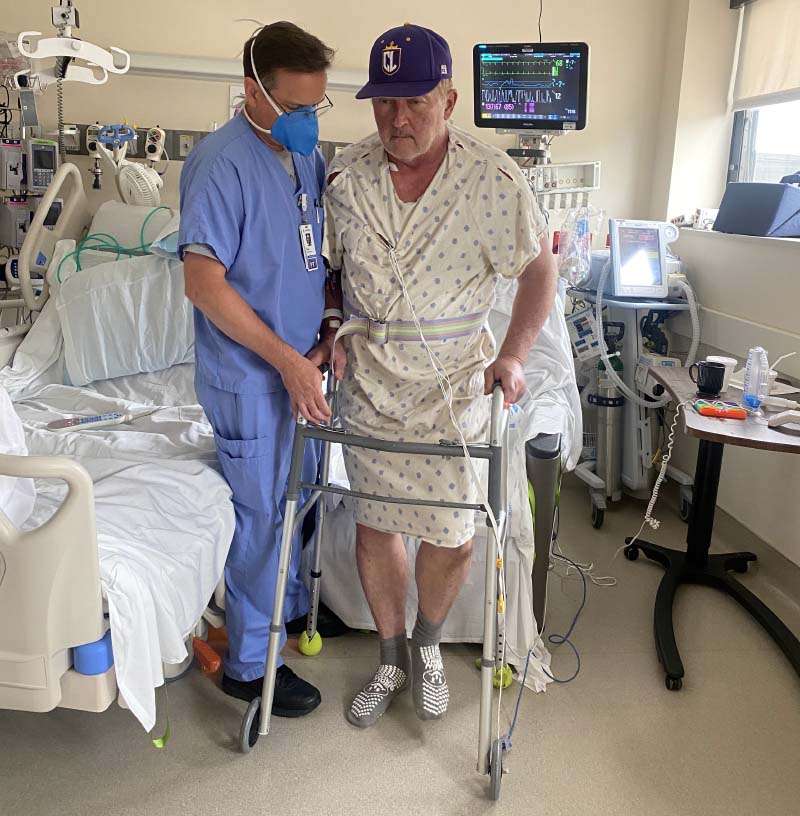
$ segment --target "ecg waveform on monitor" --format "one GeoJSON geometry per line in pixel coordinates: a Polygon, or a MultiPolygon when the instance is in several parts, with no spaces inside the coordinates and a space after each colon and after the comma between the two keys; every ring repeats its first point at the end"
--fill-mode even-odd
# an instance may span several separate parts
{"type": "Polygon", "coordinates": [[[484,89],[481,92],[481,100],[483,104],[500,104],[512,103],[516,105],[539,104],[550,104],[561,100],[562,93],[551,88],[508,88],[484,89]]]}

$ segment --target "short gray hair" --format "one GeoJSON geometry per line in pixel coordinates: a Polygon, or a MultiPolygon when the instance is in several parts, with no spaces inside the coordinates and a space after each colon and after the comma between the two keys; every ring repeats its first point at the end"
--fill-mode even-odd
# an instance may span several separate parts
{"type": "Polygon", "coordinates": [[[454,89],[453,80],[450,78],[446,78],[438,82],[440,83],[436,86],[444,98],[449,92],[454,89]]]}

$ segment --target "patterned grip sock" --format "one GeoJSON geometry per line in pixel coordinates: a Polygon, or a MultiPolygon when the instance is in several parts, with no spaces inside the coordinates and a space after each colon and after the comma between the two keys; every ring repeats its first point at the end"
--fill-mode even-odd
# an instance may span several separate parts
{"type": "Polygon", "coordinates": [[[412,693],[417,715],[422,720],[440,719],[447,711],[449,695],[439,644],[443,624],[434,624],[426,618],[420,609],[412,636],[412,693]]]}
{"type": "Polygon", "coordinates": [[[347,714],[348,721],[353,725],[364,728],[372,726],[385,712],[395,696],[406,689],[410,667],[410,658],[406,636],[402,634],[394,638],[380,640],[380,655],[381,663],[369,683],[356,695],[347,714]]]}

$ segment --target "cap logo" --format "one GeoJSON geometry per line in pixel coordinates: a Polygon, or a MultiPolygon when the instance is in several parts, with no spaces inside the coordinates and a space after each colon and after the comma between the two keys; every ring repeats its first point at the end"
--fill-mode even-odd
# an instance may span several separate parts
{"type": "Polygon", "coordinates": [[[445,76],[447,75],[448,71],[447,66],[446,64],[442,64],[441,67],[441,74],[445,76]]]}
{"type": "Polygon", "coordinates": [[[382,69],[385,74],[389,76],[396,74],[400,67],[401,61],[402,48],[391,41],[389,45],[384,48],[382,54],[382,69]]]}

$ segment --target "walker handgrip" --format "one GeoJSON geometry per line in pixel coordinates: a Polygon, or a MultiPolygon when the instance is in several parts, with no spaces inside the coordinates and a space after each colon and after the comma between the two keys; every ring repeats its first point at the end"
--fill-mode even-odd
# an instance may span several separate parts
{"type": "Polygon", "coordinates": [[[495,382],[492,391],[492,402],[490,428],[490,444],[495,445],[500,445],[507,417],[507,407],[505,403],[505,398],[501,383],[495,382]]]}

